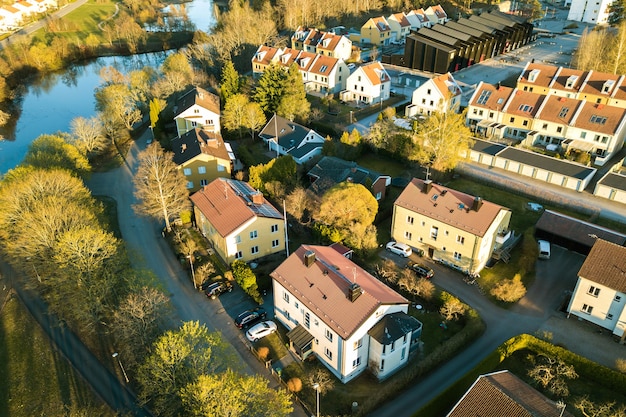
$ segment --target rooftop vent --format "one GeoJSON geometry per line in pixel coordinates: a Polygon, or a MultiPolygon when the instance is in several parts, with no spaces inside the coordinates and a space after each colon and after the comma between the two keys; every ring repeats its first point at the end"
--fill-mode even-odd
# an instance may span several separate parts
{"type": "Polygon", "coordinates": [[[475,197],[473,202],[472,209],[474,211],[478,212],[481,207],[482,207],[483,203],[483,201],[481,197],[475,197]]]}
{"type": "Polygon", "coordinates": [[[316,259],[316,256],[314,251],[310,250],[304,253],[304,263],[307,268],[314,264],[316,259]]]}
{"type": "Polygon", "coordinates": [[[429,193],[432,187],[432,180],[425,180],[424,182],[424,186],[422,191],[427,194],[429,193]]]}
{"type": "Polygon", "coordinates": [[[355,302],[358,298],[363,292],[362,288],[359,284],[354,283],[350,285],[348,292],[348,297],[351,302],[355,302]]]}

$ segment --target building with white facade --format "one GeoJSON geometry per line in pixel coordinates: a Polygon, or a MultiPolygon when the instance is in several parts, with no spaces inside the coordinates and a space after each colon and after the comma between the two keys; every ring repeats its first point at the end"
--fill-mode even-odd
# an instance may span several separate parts
{"type": "Polygon", "coordinates": [[[426,81],[413,92],[412,97],[411,104],[406,107],[405,114],[410,117],[421,115],[426,116],[438,111],[447,111],[458,112],[460,107],[462,92],[460,87],[454,78],[450,73],[446,73],[426,81]]]}
{"type": "Polygon", "coordinates": [[[593,24],[607,25],[610,13],[609,8],[614,1],[612,0],[600,0],[596,1],[580,0],[572,0],[569,10],[567,20],[575,21],[593,24]]]}
{"type": "Polygon", "coordinates": [[[381,63],[376,60],[370,63],[359,67],[348,77],[346,84],[346,89],[339,94],[342,101],[355,101],[370,104],[378,103],[389,99],[391,87],[391,78],[381,63]]]}

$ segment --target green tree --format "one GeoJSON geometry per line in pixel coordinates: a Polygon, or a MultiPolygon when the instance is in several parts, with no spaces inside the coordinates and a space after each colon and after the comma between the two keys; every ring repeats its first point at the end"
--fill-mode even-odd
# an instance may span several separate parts
{"type": "Polygon", "coordinates": [[[172,159],[172,154],[164,151],[158,143],[154,142],[138,155],[139,165],[134,178],[135,196],[139,202],[133,207],[137,213],[150,217],[163,220],[167,230],[171,232],[171,220],[190,207],[189,193],[186,187],[186,179],[181,171],[172,159]]]}
{"type": "Polygon", "coordinates": [[[297,166],[291,155],[283,155],[270,161],[266,164],[260,164],[249,168],[249,182],[252,187],[267,193],[266,185],[273,182],[278,182],[283,185],[285,193],[289,193],[296,184],[298,180],[297,175],[297,166]]]}
{"type": "Polygon", "coordinates": [[[281,100],[287,76],[284,70],[277,63],[273,63],[266,67],[257,84],[254,94],[254,101],[258,103],[266,114],[276,113],[281,100]]]}
{"type": "Polygon", "coordinates": [[[247,293],[253,292],[257,290],[257,278],[256,276],[248,264],[239,260],[237,260],[232,263],[231,267],[234,279],[241,288],[247,293]]]}
{"type": "Polygon", "coordinates": [[[423,123],[419,125],[419,129],[415,135],[416,144],[410,158],[417,161],[422,165],[429,166],[440,172],[446,172],[453,169],[462,158],[460,154],[469,150],[473,143],[471,131],[465,124],[465,112],[459,114],[448,112],[436,111],[429,116],[423,123]]]}
{"type": "Polygon", "coordinates": [[[168,331],[153,344],[151,352],[139,369],[137,379],[141,387],[140,398],[147,404],[159,415],[172,416],[178,415],[183,406],[181,392],[184,388],[198,380],[199,375],[209,375],[235,367],[238,362],[232,348],[222,337],[219,332],[210,332],[205,326],[195,322],[185,322],[178,330],[168,331]]]}
{"type": "Polygon", "coordinates": [[[368,226],[372,224],[378,210],[378,203],[370,191],[360,184],[345,182],[336,185],[326,192],[322,198],[320,206],[316,218],[323,223],[345,230],[350,228],[354,224],[358,223],[364,226],[368,226]]]}
{"type": "Polygon", "coordinates": [[[243,126],[250,130],[251,139],[254,141],[255,133],[259,130],[266,124],[266,118],[259,104],[254,102],[250,102],[245,105],[243,112],[243,126]]]}
{"type": "Polygon", "coordinates": [[[289,120],[293,121],[296,117],[300,119],[306,120],[310,111],[310,104],[306,97],[306,93],[304,87],[301,74],[296,63],[292,63],[288,70],[280,96],[279,102],[276,111],[277,114],[289,120]]]}
{"type": "Polygon", "coordinates": [[[41,135],[31,143],[22,163],[44,169],[65,169],[83,176],[87,175],[91,170],[89,162],[83,153],[75,146],[68,143],[64,138],[54,135],[41,135]]]}
{"type": "Polygon", "coordinates": [[[243,94],[234,94],[229,99],[225,105],[222,117],[224,127],[230,131],[235,131],[239,132],[239,136],[241,139],[241,132],[243,127],[245,127],[244,123],[245,117],[245,107],[249,104],[249,100],[247,96],[243,94]]]}
{"type": "Polygon", "coordinates": [[[616,0],[609,4],[607,11],[609,14],[608,21],[609,25],[615,26],[620,24],[624,19],[626,15],[626,9],[624,0],[616,0]]]}
{"type": "Polygon", "coordinates": [[[285,390],[273,390],[268,385],[268,380],[258,375],[250,376],[242,376],[228,370],[226,373],[209,375],[200,375],[197,380],[183,388],[181,395],[183,406],[189,415],[199,417],[245,417],[249,416],[268,417],[287,417],[293,410],[289,395],[285,390]]]}
{"type": "Polygon", "coordinates": [[[220,93],[222,102],[226,104],[231,97],[240,92],[241,82],[241,78],[239,74],[236,70],[232,61],[229,60],[224,63],[222,70],[220,88],[220,93]]]}

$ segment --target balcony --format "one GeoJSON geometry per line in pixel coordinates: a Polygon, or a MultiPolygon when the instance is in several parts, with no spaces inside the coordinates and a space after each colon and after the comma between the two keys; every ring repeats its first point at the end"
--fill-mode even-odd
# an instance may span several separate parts
{"type": "Polygon", "coordinates": [[[502,245],[511,237],[512,231],[510,230],[506,230],[508,231],[504,231],[498,232],[498,234],[496,236],[496,243],[500,245],[502,245]]]}

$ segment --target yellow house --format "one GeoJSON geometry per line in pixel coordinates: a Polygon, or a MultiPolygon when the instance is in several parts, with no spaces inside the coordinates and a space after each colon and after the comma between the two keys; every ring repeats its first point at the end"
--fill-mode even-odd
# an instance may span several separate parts
{"type": "Polygon", "coordinates": [[[235,157],[229,144],[225,143],[219,133],[195,128],[172,140],[173,160],[183,172],[187,180],[187,188],[192,192],[196,191],[218,177],[230,178],[235,157]]]}
{"type": "Polygon", "coordinates": [[[218,178],[191,196],[197,226],[205,237],[210,241],[215,251],[223,260],[229,264],[236,260],[249,261],[286,250],[284,220],[282,214],[267,201],[260,192],[252,188],[248,183],[230,179],[218,178]]]}
{"type": "Polygon", "coordinates": [[[391,28],[385,17],[382,16],[371,18],[361,27],[361,43],[370,43],[374,45],[389,45],[391,40],[391,28]]]}
{"type": "Polygon", "coordinates": [[[512,235],[509,226],[511,212],[506,208],[473,196],[433,183],[429,180],[413,179],[397,199],[394,204],[391,233],[393,239],[417,249],[422,249],[428,257],[442,261],[450,266],[460,270],[475,273],[480,271],[491,257],[494,251],[500,248],[512,235]]]}

